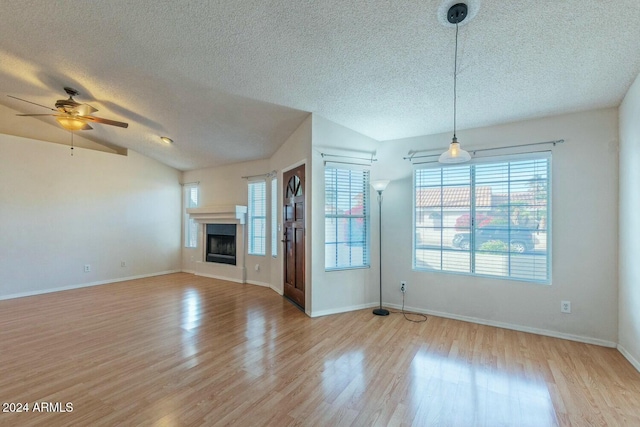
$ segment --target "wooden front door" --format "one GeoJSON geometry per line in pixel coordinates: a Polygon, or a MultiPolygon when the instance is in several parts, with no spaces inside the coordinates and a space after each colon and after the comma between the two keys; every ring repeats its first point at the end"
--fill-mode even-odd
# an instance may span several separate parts
{"type": "Polygon", "coordinates": [[[283,173],[284,190],[283,195],[283,223],[284,233],[283,240],[285,248],[284,269],[284,295],[302,308],[305,309],[305,210],[304,199],[305,177],[305,166],[303,165],[283,173]]]}

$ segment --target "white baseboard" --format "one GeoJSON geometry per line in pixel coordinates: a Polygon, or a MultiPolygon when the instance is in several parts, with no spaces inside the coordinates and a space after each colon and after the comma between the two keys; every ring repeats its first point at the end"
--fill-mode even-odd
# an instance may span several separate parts
{"type": "Polygon", "coordinates": [[[95,286],[144,278],[182,272],[179,270],[168,270],[165,271],[147,274],[117,278],[74,285],[60,287],[42,290],[39,290],[0,296],[0,300],[5,300],[25,297],[38,295],[56,292],[76,289],[95,286]]]}
{"type": "Polygon", "coordinates": [[[632,356],[630,352],[625,349],[622,345],[618,344],[617,347],[618,351],[640,372],[640,362],[632,356]]]}
{"type": "Polygon", "coordinates": [[[246,283],[258,286],[270,288],[272,290],[282,296],[283,295],[283,291],[277,288],[269,283],[257,281],[249,280],[247,280],[246,283]]]}
{"type": "MultiPolygon", "coordinates": [[[[419,313],[457,320],[489,326],[536,334],[546,336],[563,339],[606,347],[613,348],[618,348],[617,343],[605,340],[577,335],[535,328],[514,324],[488,320],[466,316],[462,316],[448,313],[421,309],[405,306],[405,311],[419,313]]],[[[385,304],[385,306],[391,307],[397,309],[402,309],[402,305],[392,304],[385,304]]]]}
{"type": "Polygon", "coordinates": [[[269,283],[257,281],[249,280],[247,280],[246,283],[258,286],[270,288],[272,290],[282,296],[283,295],[283,291],[277,288],[269,283]]]}
{"type": "Polygon", "coordinates": [[[269,285],[272,290],[282,296],[284,295],[283,290],[281,289],[279,289],[272,285],[269,285]]]}
{"type": "Polygon", "coordinates": [[[195,275],[205,277],[216,279],[233,282],[238,283],[245,283],[242,280],[235,278],[223,276],[210,274],[206,273],[194,273],[195,275]]]}
{"type": "MultiPolygon", "coordinates": [[[[206,274],[199,274],[192,270],[181,270],[182,272],[201,276],[206,277],[238,283],[243,283],[237,279],[221,276],[217,276],[206,274]]],[[[250,280],[246,280],[244,283],[269,288],[280,295],[283,295],[283,291],[277,288],[269,283],[257,281],[250,280]]]]}
{"type": "Polygon", "coordinates": [[[363,304],[354,306],[344,307],[334,309],[317,311],[313,311],[309,314],[311,318],[312,317],[317,317],[347,312],[359,310],[376,307],[380,304],[378,303],[369,303],[367,304],[363,304]]]}
{"type": "Polygon", "coordinates": [[[258,286],[271,288],[271,285],[268,283],[257,281],[250,280],[246,280],[246,283],[249,284],[258,286]]]}

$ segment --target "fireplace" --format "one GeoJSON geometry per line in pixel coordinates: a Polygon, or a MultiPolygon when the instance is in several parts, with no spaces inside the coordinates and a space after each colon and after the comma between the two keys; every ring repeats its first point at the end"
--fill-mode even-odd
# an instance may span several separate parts
{"type": "Polygon", "coordinates": [[[245,230],[247,206],[233,205],[216,205],[194,208],[188,208],[187,212],[201,228],[199,234],[201,238],[201,246],[200,258],[194,261],[194,271],[196,275],[221,279],[242,283],[246,283],[245,250],[245,230]],[[236,236],[232,246],[230,236],[236,236]]]}
{"type": "Polygon", "coordinates": [[[236,224],[206,224],[206,261],[209,262],[233,265],[236,265],[236,224]]]}

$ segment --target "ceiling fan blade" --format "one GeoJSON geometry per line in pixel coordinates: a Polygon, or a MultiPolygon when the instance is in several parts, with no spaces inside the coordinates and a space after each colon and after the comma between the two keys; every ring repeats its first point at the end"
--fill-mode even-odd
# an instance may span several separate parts
{"type": "Polygon", "coordinates": [[[98,123],[116,126],[124,128],[128,128],[128,123],[121,122],[102,118],[91,116],[83,116],[78,118],[80,118],[80,119],[98,123]]]}
{"type": "Polygon", "coordinates": [[[78,105],[76,110],[78,115],[83,116],[87,116],[93,113],[98,111],[97,109],[87,104],[82,104],[78,105]]]}
{"type": "Polygon", "coordinates": [[[16,116],[25,116],[29,117],[46,116],[51,116],[55,117],[58,115],[54,114],[16,114],[16,116]]]}
{"type": "Polygon", "coordinates": [[[94,129],[90,125],[86,123],[85,117],[80,117],[72,116],[64,114],[17,114],[17,116],[33,117],[44,116],[48,116],[55,117],[62,127],[68,130],[76,131],[81,130],[89,130],[94,129]],[[63,123],[65,119],[70,119],[72,122],[72,124],[67,124],[63,123]]]}
{"type": "Polygon", "coordinates": [[[14,96],[8,95],[7,95],[8,97],[25,102],[42,107],[48,109],[52,111],[58,111],[54,109],[37,103],[22,99],[14,96]]]}

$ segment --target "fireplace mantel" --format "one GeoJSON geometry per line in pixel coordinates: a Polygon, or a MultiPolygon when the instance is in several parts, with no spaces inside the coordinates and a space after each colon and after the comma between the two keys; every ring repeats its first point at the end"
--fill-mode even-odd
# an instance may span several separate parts
{"type": "Polygon", "coordinates": [[[218,205],[214,206],[191,208],[187,209],[187,213],[198,223],[203,224],[228,221],[238,222],[240,224],[245,224],[246,222],[247,206],[233,205],[218,205]]]}
{"type": "Polygon", "coordinates": [[[195,274],[198,275],[243,283],[246,283],[245,252],[245,228],[247,212],[247,206],[233,205],[217,205],[213,206],[191,208],[187,209],[187,214],[200,225],[199,235],[201,252],[200,259],[195,262],[195,274]],[[210,262],[206,262],[206,230],[207,224],[237,224],[236,243],[236,265],[232,265],[210,262]]]}

